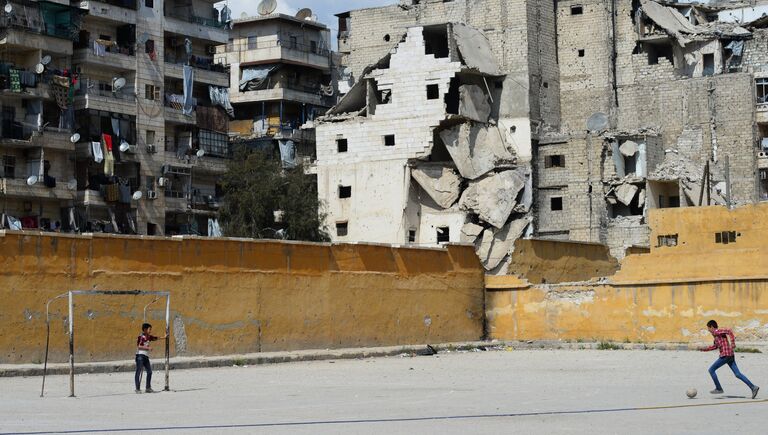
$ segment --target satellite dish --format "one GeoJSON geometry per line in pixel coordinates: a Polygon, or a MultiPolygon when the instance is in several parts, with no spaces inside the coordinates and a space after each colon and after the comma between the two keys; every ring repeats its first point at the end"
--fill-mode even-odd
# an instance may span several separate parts
{"type": "Polygon", "coordinates": [[[38,74],[42,74],[44,71],[45,70],[45,66],[41,63],[40,63],[35,66],[35,72],[38,74]]]}
{"type": "Polygon", "coordinates": [[[141,191],[137,191],[133,193],[132,198],[132,199],[136,201],[140,200],[143,196],[143,194],[141,191]]]}
{"type": "Polygon", "coordinates": [[[604,130],[608,128],[609,122],[607,115],[601,112],[597,112],[590,117],[587,122],[587,131],[600,131],[604,130]]]}
{"type": "Polygon", "coordinates": [[[199,149],[196,154],[196,155],[198,158],[202,158],[205,154],[205,151],[203,149],[199,149]]]}
{"type": "Polygon", "coordinates": [[[126,82],[125,78],[119,77],[113,79],[113,90],[114,92],[118,91],[123,88],[126,84],[126,82]]]}
{"type": "Polygon", "coordinates": [[[38,177],[34,175],[28,177],[27,181],[26,181],[29,186],[31,186],[35,185],[38,181],[38,177]]]}
{"type": "Polygon", "coordinates": [[[52,60],[50,55],[45,55],[41,60],[41,62],[40,63],[45,66],[47,66],[51,61],[52,60]]]}
{"type": "Polygon", "coordinates": [[[79,133],[74,133],[70,138],[71,143],[75,143],[79,142],[79,141],[81,137],[79,133]]]}
{"type": "Polygon", "coordinates": [[[9,14],[12,13],[13,9],[13,6],[9,3],[7,3],[4,8],[4,11],[9,14]]]}
{"type": "Polygon", "coordinates": [[[313,12],[311,9],[307,8],[302,8],[304,9],[299,10],[295,17],[300,20],[305,20],[309,19],[313,16],[313,12]]]}
{"type": "Polygon", "coordinates": [[[248,17],[248,14],[246,12],[242,12],[240,16],[243,20],[244,19],[248,17]]]}
{"type": "Polygon", "coordinates": [[[138,37],[137,42],[140,44],[145,44],[149,39],[150,35],[146,32],[144,32],[138,37]]]}
{"type": "Polygon", "coordinates": [[[263,16],[269,15],[273,13],[277,8],[277,0],[262,0],[257,9],[259,14],[263,16]]]}
{"type": "Polygon", "coordinates": [[[130,145],[126,142],[122,142],[120,146],[119,147],[120,152],[126,152],[130,149],[130,145]]]}
{"type": "Polygon", "coordinates": [[[75,179],[71,179],[67,184],[67,188],[70,190],[75,190],[77,186],[77,180],[75,179]]]}

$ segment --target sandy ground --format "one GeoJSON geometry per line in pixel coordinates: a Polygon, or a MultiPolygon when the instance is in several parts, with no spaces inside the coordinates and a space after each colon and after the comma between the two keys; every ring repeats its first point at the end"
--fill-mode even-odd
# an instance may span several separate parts
{"type": "MultiPolygon", "coordinates": [[[[39,398],[41,377],[0,378],[0,433],[253,433],[318,434],[402,433],[639,434],[768,434],[768,401],[768,357],[763,354],[738,354],[739,368],[755,383],[765,387],[756,401],[749,399],[749,390],[724,367],[718,372],[726,391],[723,396],[710,396],[712,386],[706,370],[717,355],[713,353],[658,351],[620,351],[514,350],[439,354],[435,356],[399,357],[360,360],[308,362],[228,368],[171,371],[171,392],[138,395],[133,392],[132,373],[83,375],[76,377],[76,398],[68,398],[68,376],[51,376],[46,382],[46,398],[39,398]],[[689,401],[684,392],[691,387],[699,389],[698,397],[689,401]]],[[[163,374],[156,371],[152,387],[162,390],[163,374]]]]}

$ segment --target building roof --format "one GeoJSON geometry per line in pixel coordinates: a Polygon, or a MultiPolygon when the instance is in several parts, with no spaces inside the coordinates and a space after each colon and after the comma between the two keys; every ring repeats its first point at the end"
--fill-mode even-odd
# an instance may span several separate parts
{"type": "Polygon", "coordinates": [[[320,30],[330,30],[325,24],[316,21],[306,20],[301,20],[293,16],[284,14],[277,13],[264,16],[253,16],[237,19],[234,20],[233,25],[236,27],[240,25],[244,25],[253,23],[257,23],[275,20],[286,21],[294,24],[317,28],[320,30]]]}

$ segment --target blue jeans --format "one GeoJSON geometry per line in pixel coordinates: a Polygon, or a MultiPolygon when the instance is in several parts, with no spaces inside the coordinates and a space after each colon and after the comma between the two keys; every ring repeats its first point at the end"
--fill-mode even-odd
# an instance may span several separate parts
{"type": "Polygon", "coordinates": [[[152,367],[148,356],[136,354],[136,363],[135,382],[136,390],[140,390],[140,380],[142,371],[146,370],[147,374],[146,379],[146,388],[151,390],[152,367]]]}
{"type": "Polygon", "coordinates": [[[738,367],[733,356],[728,357],[721,357],[716,360],[709,369],[709,372],[715,384],[716,389],[721,390],[723,389],[720,383],[716,374],[716,370],[726,364],[730,367],[736,377],[745,383],[750,389],[754,389],[754,386],[747,377],[740,372],[738,367]]]}

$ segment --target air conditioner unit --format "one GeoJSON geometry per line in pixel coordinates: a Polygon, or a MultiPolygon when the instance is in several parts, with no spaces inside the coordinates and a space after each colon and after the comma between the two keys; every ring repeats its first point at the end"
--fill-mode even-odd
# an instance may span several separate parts
{"type": "Polygon", "coordinates": [[[214,45],[208,45],[206,48],[207,53],[210,54],[216,54],[216,46],[214,45]]]}
{"type": "Polygon", "coordinates": [[[164,178],[165,177],[160,177],[157,181],[158,186],[163,187],[165,187],[168,183],[168,179],[164,178]]]}
{"type": "Polygon", "coordinates": [[[152,200],[158,199],[157,198],[158,196],[156,191],[152,190],[147,190],[147,199],[152,200]]]}
{"type": "Polygon", "coordinates": [[[146,147],[147,152],[151,154],[155,153],[157,152],[156,147],[154,144],[148,144],[146,147]]]}

